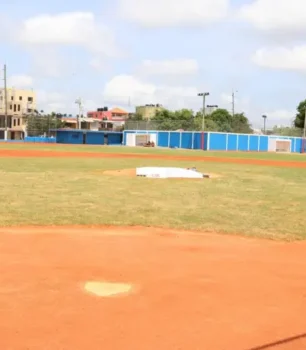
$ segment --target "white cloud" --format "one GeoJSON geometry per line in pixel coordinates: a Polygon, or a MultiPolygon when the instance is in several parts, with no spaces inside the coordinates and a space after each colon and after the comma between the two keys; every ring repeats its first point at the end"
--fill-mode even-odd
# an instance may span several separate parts
{"type": "MultiPolygon", "coordinates": [[[[64,112],[68,106],[69,106],[67,97],[60,93],[54,92],[49,92],[45,90],[37,90],[36,95],[37,93],[37,98],[38,104],[37,108],[38,110],[42,110],[46,113],[53,112],[64,112]]],[[[73,103],[73,101],[71,101],[71,106],[73,103]]]]}
{"type": "Polygon", "coordinates": [[[91,59],[89,63],[90,67],[97,71],[101,72],[106,70],[107,66],[107,64],[104,59],[100,58],[101,57],[95,57],[91,59]]]}
{"type": "Polygon", "coordinates": [[[34,81],[32,77],[28,75],[14,75],[8,78],[8,86],[13,87],[17,89],[20,88],[20,89],[25,88],[32,88],[34,84],[34,81]]]}
{"type": "Polygon", "coordinates": [[[78,46],[93,52],[99,53],[108,56],[114,56],[118,53],[116,48],[114,35],[110,29],[103,24],[99,23],[92,12],[73,12],[69,13],[62,13],[54,15],[41,15],[29,18],[23,22],[16,39],[27,45],[38,46],[50,45],[57,46],[78,46]]]}
{"type": "Polygon", "coordinates": [[[291,34],[305,32],[306,30],[306,23],[305,19],[306,7],[306,0],[256,0],[249,4],[242,6],[239,12],[239,17],[247,21],[260,30],[274,32],[279,34],[284,33],[291,34]]]}
{"type": "MultiPolygon", "coordinates": [[[[222,93],[221,96],[221,101],[226,104],[232,103],[232,95],[227,93],[222,93]]],[[[237,97],[236,100],[237,102],[237,97]]]]}
{"type": "Polygon", "coordinates": [[[162,60],[164,61],[144,60],[139,68],[139,73],[146,76],[155,75],[192,75],[198,72],[199,68],[198,62],[193,59],[177,59],[173,60],[162,60]]]}
{"type": "Polygon", "coordinates": [[[72,71],[76,70],[75,64],[74,57],[67,58],[59,53],[55,48],[45,48],[42,50],[36,47],[29,51],[32,58],[32,65],[33,75],[37,75],[41,77],[48,77],[55,78],[70,75],[72,71]]]}
{"type": "Polygon", "coordinates": [[[287,70],[306,71],[306,45],[302,46],[296,46],[292,48],[276,47],[278,48],[264,48],[257,50],[255,54],[252,57],[252,61],[256,64],[263,67],[274,69],[287,70]]]}
{"type": "Polygon", "coordinates": [[[171,86],[161,86],[150,83],[144,82],[131,75],[118,75],[109,81],[105,86],[103,94],[105,102],[110,102],[125,105],[133,104],[133,106],[143,104],[162,104],[169,108],[182,108],[191,107],[195,105],[199,105],[199,99],[197,95],[198,91],[195,87],[171,86]]]}
{"type": "Polygon", "coordinates": [[[119,12],[124,19],[127,19],[146,27],[155,27],[188,26],[200,26],[217,21],[226,17],[229,9],[229,0],[182,0],[178,1],[170,0],[119,0],[119,12]]]}

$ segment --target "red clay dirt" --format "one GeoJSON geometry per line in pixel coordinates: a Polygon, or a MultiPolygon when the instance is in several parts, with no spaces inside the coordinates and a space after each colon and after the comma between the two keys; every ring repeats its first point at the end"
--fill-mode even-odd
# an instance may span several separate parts
{"type": "Polygon", "coordinates": [[[0,349],[9,350],[71,350],[157,350],[299,350],[306,349],[306,272],[305,243],[283,243],[226,236],[137,227],[133,228],[40,227],[30,228],[0,228],[0,349]],[[132,283],[136,288],[135,293],[121,297],[99,298],[84,292],[83,286],[86,281],[101,281],[132,283]]]}
{"type": "Polygon", "coordinates": [[[132,153],[134,154],[116,153],[104,153],[76,152],[58,151],[36,150],[10,150],[2,149],[0,152],[0,157],[29,157],[76,158],[110,158],[117,159],[115,158],[146,159],[162,159],[166,160],[189,161],[198,161],[217,162],[230,163],[254,165],[271,166],[298,168],[306,168],[306,161],[298,162],[300,161],[282,161],[272,160],[254,159],[232,158],[221,157],[201,156],[193,156],[191,157],[187,156],[152,154],[140,154],[132,153]]]}

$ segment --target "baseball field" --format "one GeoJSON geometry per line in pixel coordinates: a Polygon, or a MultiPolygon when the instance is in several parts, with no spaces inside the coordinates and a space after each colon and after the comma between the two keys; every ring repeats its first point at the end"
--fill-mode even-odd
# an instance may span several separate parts
{"type": "Polygon", "coordinates": [[[199,151],[95,146],[0,144],[0,331],[0,349],[9,350],[71,350],[117,350],[121,349],[142,350],[263,350],[300,350],[306,348],[305,320],[306,306],[306,159],[305,155],[257,153],[214,153],[199,151]],[[140,166],[161,166],[196,167],[199,171],[213,175],[209,179],[197,180],[137,178],[134,169],[140,166]]]}

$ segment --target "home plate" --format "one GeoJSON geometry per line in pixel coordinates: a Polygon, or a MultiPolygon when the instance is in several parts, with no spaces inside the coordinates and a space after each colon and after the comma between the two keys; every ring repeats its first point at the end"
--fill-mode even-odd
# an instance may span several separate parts
{"type": "Polygon", "coordinates": [[[120,295],[128,293],[132,290],[132,285],[123,283],[98,282],[97,281],[95,282],[87,282],[84,287],[85,290],[90,293],[100,297],[108,297],[120,295]]]}

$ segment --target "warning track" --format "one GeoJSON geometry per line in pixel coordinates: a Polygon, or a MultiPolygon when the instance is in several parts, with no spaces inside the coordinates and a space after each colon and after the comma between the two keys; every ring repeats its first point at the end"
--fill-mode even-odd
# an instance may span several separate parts
{"type": "Polygon", "coordinates": [[[228,163],[252,165],[269,166],[296,168],[306,168],[306,160],[298,161],[268,160],[261,159],[239,158],[205,156],[188,156],[172,155],[152,154],[110,153],[78,152],[37,150],[0,150],[0,157],[14,157],[18,158],[23,157],[57,158],[90,158],[135,159],[156,159],[178,161],[190,161],[228,163]]]}

